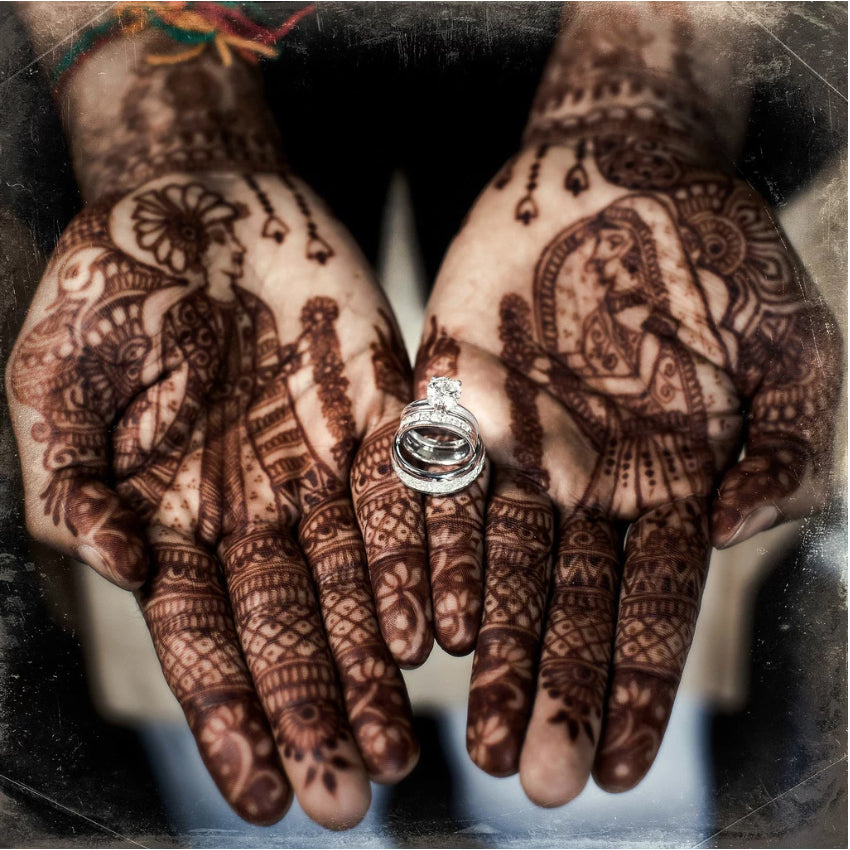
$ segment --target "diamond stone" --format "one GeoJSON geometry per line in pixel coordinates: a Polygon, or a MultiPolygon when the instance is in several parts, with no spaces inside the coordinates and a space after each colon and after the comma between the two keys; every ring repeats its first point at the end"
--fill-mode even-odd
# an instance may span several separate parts
{"type": "Polygon", "coordinates": [[[435,376],[430,379],[427,389],[427,400],[430,405],[438,410],[450,410],[458,405],[461,392],[461,380],[435,376]]]}

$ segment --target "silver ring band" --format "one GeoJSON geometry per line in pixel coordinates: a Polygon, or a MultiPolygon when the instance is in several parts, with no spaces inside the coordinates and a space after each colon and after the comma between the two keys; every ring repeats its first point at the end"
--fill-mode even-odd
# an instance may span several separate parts
{"type": "Polygon", "coordinates": [[[458,403],[461,382],[453,379],[434,377],[429,384],[427,398],[418,400],[406,406],[392,445],[391,460],[393,470],[405,485],[419,492],[444,495],[457,492],[469,486],[482,472],[486,457],[477,421],[471,412],[458,403]]]}

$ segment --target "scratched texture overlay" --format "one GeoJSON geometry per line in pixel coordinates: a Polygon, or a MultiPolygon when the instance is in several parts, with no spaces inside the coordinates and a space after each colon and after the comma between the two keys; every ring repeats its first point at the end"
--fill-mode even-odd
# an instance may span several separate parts
{"type": "MultiPolygon", "coordinates": [[[[703,700],[679,726],[684,744],[669,758],[678,766],[695,763],[692,794],[660,781],[629,804],[600,794],[584,804],[553,811],[533,809],[514,780],[493,780],[471,767],[462,747],[463,705],[428,706],[416,712],[423,757],[415,772],[397,787],[376,792],[374,809],[363,826],[346,835],[323,832],[297,815],[263,831],[205,807],[209,792],[189,788],[193,753],[182,728],[158,729],[144,721],[118,723],[99,714],[92,694],[86,619],[73,570],[59,557],[30,541],[24,531],[20,474],[5,399],[0,397],[0,847],[185,846],[338,846],[565,847],[570,846],[847,847],[846,502],[841,493],[822,516],[801,527],[773,568],[747,591],[746,699],[736,706],[703,700]]],[[[373,262],[378,258],[382,214],[393,173],[406,175],[425,279],[433,279],[445,249],[476,195],[515,148],[559,20],[560,3],[322,3],[289,37],[280,60],[265,70],[269,97],[294,166],[332,206],[373,262]]],[[[829,291],[846,336],[847,4],[788,2],[779,15],[770,3],[728,3],[728,13],[754,32],[752,52],[740,56],[740,74],[753,77],[754,97],[741,164],[741,173],[781,211],[789,210],[820,285],[829,291]]],[[[5,363],[46,260],[59,235],[81,204],[47,84],[9,3],[0,3],[0,366],[5,363]]],[[[266,4],[289,15],[299,4],[266,4]]]]}

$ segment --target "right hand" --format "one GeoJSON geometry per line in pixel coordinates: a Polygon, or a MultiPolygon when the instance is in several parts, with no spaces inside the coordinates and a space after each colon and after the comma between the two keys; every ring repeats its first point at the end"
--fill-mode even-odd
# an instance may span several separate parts
{"type": "Polygon", "coordinates": [[[169,685],[181,703],[205,763],[225,798],[242,817],[257,823],[272,823],[286,813],[293,789],[306,813],[323,825],[345,829],[361,819],[371,800],[368,779],[393,782],[410,772],[418,756],[407,696],[397,665],[413,666],[425,660],[432,641],[420,502],[390,473],[389,448],[401,408],[409,399],[409,367],[388,308],[351,239],[302,184],[287,176],[209,173],[161,177],[122,197],[103,199],[82,212],[62,235],[7,367],[7,390],[24,472],[27,524],[34,537],[86,562],[111,581],[136,591],[169,685]]]}

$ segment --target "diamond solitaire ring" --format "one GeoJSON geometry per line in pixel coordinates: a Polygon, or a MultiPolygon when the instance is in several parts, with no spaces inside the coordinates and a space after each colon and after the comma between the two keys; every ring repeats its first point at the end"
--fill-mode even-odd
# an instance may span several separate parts
{"type": "Polygon", "coordinates": [[[403,411],[399,427],[394,438],[391,457],[393,470],[405,485],[419,492],[443,495],[457,492],[469,486],[481,473],[486,459],[477,421],[472,413],[460,404],[461,381],[446,377],[432,377],[427,388],[427,397],[409,404],[403,411]]]}

